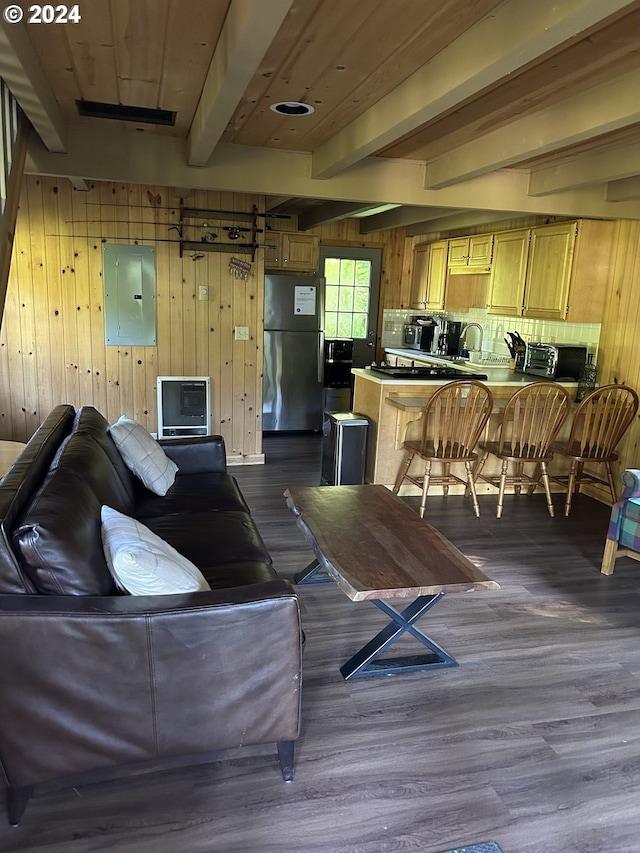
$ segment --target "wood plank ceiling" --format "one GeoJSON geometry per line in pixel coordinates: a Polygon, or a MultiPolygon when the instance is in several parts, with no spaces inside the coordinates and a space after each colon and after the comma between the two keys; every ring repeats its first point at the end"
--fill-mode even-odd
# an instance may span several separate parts
{"type": "MultiPolygon", "coordinates": [[[[530,199],[545,195],[550,211],[601,216],[605,199],[612,202],[611,216],[640,217],[640,155],[639,60],[640,0],[538,0],[368,0],[215,0],[95,0],[79,7],[83,18],[77,25],[1,24],[0,71],[49,151],[58,151],[61,173],[90,178],[104,175],[106,157],[92,170],[90,155],[77,156],[79,131],[97,159],[108,139],[116,146],[133,134],[185,140],[187,147],[169,149],[183,160],[174,168],[165,160],[166,175],[181,174],[195,187],[211,179],[199,167],[217,163],[216,158],[250,156],[257,162],[269,152],[281,152],[282,172],[278,186],[253,187],[271,196],[271,208],[299,214],[301,226],[370,211],[379,205],[396,204],[396,210],[362,220],[363,230],[437,219],[475,211],[487,218],[473,179],[492,174],[515,184],[505,173],[527,173],[521,200],[504,194],[511,210],[547,209],[530,199]],[[78,99],[176,111],[175,125],[170,127],[79,116],[78,99]],[[426,203],[410,204],[416,193],[402,192],[400,162],[422,165],[426,203]],[[372,195],[357,176],[364,163],[376,176],[390,174],[396,182],[372,195]],[[315,111],[304,117],[281,116],[269,108],[281,101],[308,103],[315,111]],[[311,172],[312,184],[287,179],[287,156],[291,172],[311,172]],[[465,194],[447,188],[469,186],[469,203],[465,194]],[[85,171],[73,172],[74,155],[85,171]],[[307,160],[295,159],[291,152],[307,155],[307,160]]],[[[500,198],[486,206],[500,215],[500,198]]],[[[40,168],[46,171],[46,157],[40,153],[40,168]]]]}

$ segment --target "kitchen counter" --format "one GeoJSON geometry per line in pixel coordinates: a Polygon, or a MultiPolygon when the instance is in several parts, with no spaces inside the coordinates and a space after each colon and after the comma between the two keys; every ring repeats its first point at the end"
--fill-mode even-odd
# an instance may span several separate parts
{"type": "MultiPolygon", "coordinates": [[[[406,438],[414,439],[420,437],[422,409],[435,390],[452,380],[437,378],[398,379],[375,373],[369,368],[353,368],[354,381],[353,411],[366,416],[369,421],[365,476],[366,482],[392,486],[403,458],[403,443],[406,438]]],[[[456,369],[467,365],[471,372],[481,371],[488,375],[484,383],[491,389],[494,399],[494,409],[486,430],[486,438],[492,438],[497,434],[505,403],[518,388],[537,380],[534,376],[516,373],[507,367],[455,361],[456,369]]],[[[486,473],[493,473],[499,462],[492,457],[488,461],[485,469],[486,473]]],[[[561,382],[574,398],[577,382],[561,382]]],[[[479,483],[478,490],[488,492],[496,491],[489,484],[479,483]]],[[[569,418],[558,437],[564,437],[569,432],[569,418]]],[[[386,350],[390,354],[394,353],[409,357],[406,350],[386,350]]],[[[554,470],[560,472],[563,463],[554,461],[554,470]]],[[[440,359],[437,363],[446,364],[448,360],[440,359]]],[[[429,356],[429,361],[436,362],[434,357],[429,356]]],[[[409,493],[404,485],[402,493],[409,493]]]]}
{"type": "MultiPolygon", "coordinates": [[[[457,358],[453,359],[441,357],[433,354],[419,351],[397,348],[385,348],[385,353],[411,359],[421,364],[452,365],[459,369],[471,372],[481,372],[487,374],[487,384],[496,383],[517,386],[539,380],[534,376],[514,371],[507,365],[494,364],[490,361],[472,362],[470,360],[457,358]]],[[[577,382],[571,383],[563,383],[569,389],[573,384],[577,389],[577,382]]]]}

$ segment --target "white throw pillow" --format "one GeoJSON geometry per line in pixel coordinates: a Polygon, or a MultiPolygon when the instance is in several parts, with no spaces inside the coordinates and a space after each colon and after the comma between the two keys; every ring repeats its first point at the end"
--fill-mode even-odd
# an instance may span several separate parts
{"type": "Polygon", "coordinates": [[[119,588],[133,595],[160,595],[193,592],[211,589],[209,585],[197,567],[166,542],[141,523],[107,506],[101,508],[101,531],[106,562],[119,588]]]}
{"type": "Polygon", "coordinates": [[[117,422],[109,427],[109,431],[126,465],[144,484],[147,488],[159,495],[164,496],[173,484],[178,467],[165,453],[159,444],[141,424],[122,415],[117,422]]]}

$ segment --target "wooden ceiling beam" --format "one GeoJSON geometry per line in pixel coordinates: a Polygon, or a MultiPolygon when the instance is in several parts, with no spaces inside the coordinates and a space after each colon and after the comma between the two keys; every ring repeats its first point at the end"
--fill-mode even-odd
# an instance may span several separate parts
{"type": "Polygon", "coordinates": [[[202,166],[206,165],[254,74],[293,3],[293,0],[271,0],[267,3],[262,0],[233,0],[227,14],[220,38],[215,50],[188,138],[188,163],[192,166],[202,166]]]}
{"type": "Polygon", "coordinates": [[[407,238],[431,233],[463,230],[472,226],[488,224],[513,217],[518,212],[514,211],[479,211],[460,212],[454,215],[431,219],[416,223],[407,227],[406,232],[407,238]]]}
{"type": "Polygon", "coordinates": [[[640,174],[640,141],[627,145],[583,155],[559,165],[535,167],[531,169],[529,185],[529,194],[533,196],[543,195],[589,184],[606,183],[628,178],[640,174]]]}
{"type": "Polygon", "coordinates": [[[265,210],[269,212],[276,212],[280,211],[284,213],[283,209],[287,207],[291,202],[295,200],[295,197],[283,195],[274,195],[265,197],[265,210]]]}
{"type": "Polygon", "coordinates": [[[0,17],[0,77],[4,80],[15,99],[49,151],[62,153],[66,152],[66,128],[63,116],[26,31],[24,22],[20,24],[9,24],[0,17]]]}
{"type": "Polygon", "coordinates": [[[427,164],[426,183],[427,188],[437,189],[465,181],[604,134],[640,122],[640,100],[638,93],[640,78],[637,71],[632,71],[599,86],[519,119],[504,127],[488,133],[451,151],[427,164]]]}
{"type": "Polygon", "coordinates": [[[366,234],[392,228],[408,226],[434,218],[457,213],[457,209],[442,207],[429,207],[407,205],[364,218],[360,221],[360,234],[366,234]]]}
{"type": "Polygon", "coordinates": [[[424,188],[424,166],[414,161],[370,158],[329,181],[315,181],[310,174],[311,154],[228,144],[219,144],[206,167],[193,168],[186,164],[184,141],[158,135],[147,135],[116,129],[110,131],[75,128],[68,134],[69,155],[49,153],[35,134],[30,137],[26,168],[27,173],[60,176],[82,175],[88,180],[119,181],[127,183],[185,187],[266,195],[284,194],[303,198],[350,201],[357,198],[377,204],[398,204],[498,211],[598,218],[640,218],[636,202],[606,203],[601,186],[589,186],[536,198],[528,195],[529,171],[501,170],[438,191],[424,188]]]}
{"type": "Polygon", "coordinates": [[[313,155],[313,177],[327,179],[381,150],[438,116],[520,70],[537,58],[630,5],[629,0],[564,0],[563,4],[552,0],[539,0],[535,5],[526,0],[510,0],[475,25],[363,114],[316,149],[313,155]]]}
{"type": "Polygon", "coordinates": [[[609,202],[622,202],[640,199],[640,174],[624,179],[608,182],[605,187],[605,200],[609,202]]]}
{"type": "Polygon", "coordinates": [[[323,224],[349,218],[378,206],[377,204],[370,202],[338,202],[330,201],[306,211],[298,216],[298,229],[304,231],[323,224]]]}

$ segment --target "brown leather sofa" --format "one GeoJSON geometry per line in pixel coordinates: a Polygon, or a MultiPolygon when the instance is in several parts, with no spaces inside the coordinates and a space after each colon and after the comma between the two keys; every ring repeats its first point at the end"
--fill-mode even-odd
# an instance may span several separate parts
{"type": "Polygon", "coordinates": [[[163,498],[151,493],[127,470],[107,430],[107,420],[92,407],[59,406],[50,413],[0,484],[0,761],[7,780],[10,823],[17,825],[33,792],[170,766],[214,760],[226,750],[252,744],[276,744],[284,780],[293,778],[294,741],[299,736],[302,637],[297,596],[288,581],[279,579],[235,479],[227,473],[224,440],[218,436],[161,442],[179,468],[176,481],[163,498]],[[175,595],[135,596],[119,594],[106,564],[101,542],[100,507],[106,504],[141,521],[197,565],[212,587],[211,591],[175,595]]]}

